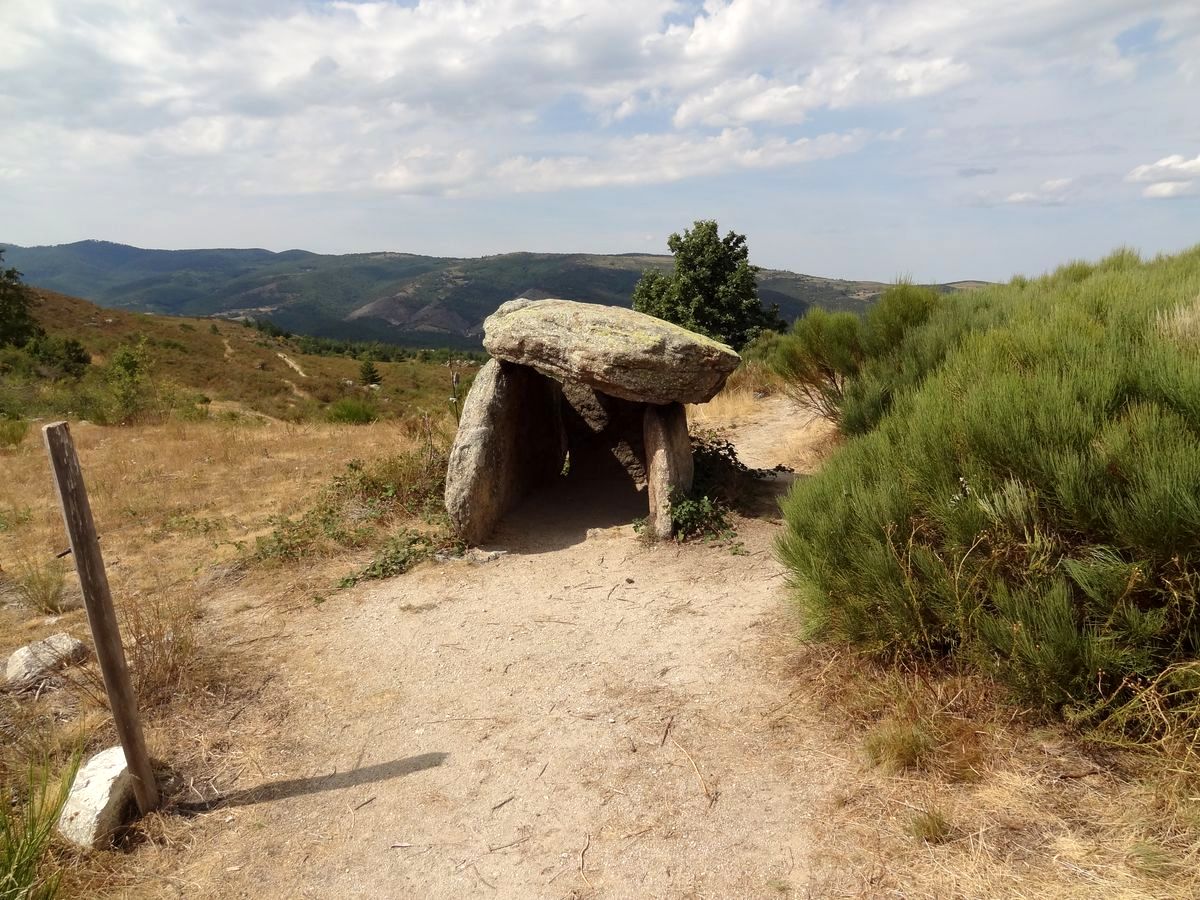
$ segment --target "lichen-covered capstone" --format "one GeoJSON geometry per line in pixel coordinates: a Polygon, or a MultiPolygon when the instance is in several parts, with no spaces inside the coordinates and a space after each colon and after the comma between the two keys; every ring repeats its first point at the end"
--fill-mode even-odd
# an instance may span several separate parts
{"type": "Polygon", "coordinates": [[[554,299],[534,301],[519,299],[504,304],[484,322],[484,346],[493,357],[534,369],[557,380],[580,382],[600,392],[635,402],[658,404],[707,402],[718,392],[741,359],[730,347],[663,320],[628,309],[554,299]]]}

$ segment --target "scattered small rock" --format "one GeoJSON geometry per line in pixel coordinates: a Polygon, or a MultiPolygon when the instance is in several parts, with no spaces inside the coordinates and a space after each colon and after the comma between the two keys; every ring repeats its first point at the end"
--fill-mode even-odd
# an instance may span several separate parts
{"type": "Polygon", "coordinates": [[[66,839],[79,846],[90,849],[102,849],[110,845],[119,829],[131,819],[134,808],[133,777],[128,768],[122,747],[117,746],[102,751],[91,758],[77,773],[59,820],[59,831],[66,839]]]}
{"type": "Polygon", "coordinates": [[[25,682],[33,682],[48,675],[58,669],[85,659],[89,652],[87,646],[81,641],[65,633],[59,633],[20,648],[12,653],[7,661],[6,678],[10,685],[25,682]]]}

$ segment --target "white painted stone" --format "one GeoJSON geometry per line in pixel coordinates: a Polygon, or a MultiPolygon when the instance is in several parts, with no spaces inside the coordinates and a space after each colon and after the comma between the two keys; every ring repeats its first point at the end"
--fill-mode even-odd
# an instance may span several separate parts
{"type": "Polygon", "coordinates": [[[110,845],[118,829],[127,822],[134,808],[133,777],[128,768],[122,747],[117,746],[100,752],[91,758],[78,772],[60,817],[58,829],[66,839],[79,846],[91,849],[103,849],[110,845]]]}
{"type": "Polygon", "coordinates": [[[88,648],[83,642],[65,633],[59,633],[20,648],[12,653],[7,661],[6,676],[8,683],[14,683],[36,679],[64,666],[80,661],[88,656],[88,648]]]}

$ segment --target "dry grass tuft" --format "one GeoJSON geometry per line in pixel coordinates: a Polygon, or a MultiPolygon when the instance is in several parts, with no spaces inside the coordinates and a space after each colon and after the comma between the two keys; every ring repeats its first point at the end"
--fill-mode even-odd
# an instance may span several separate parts
{"type": "Polygon", "coordinates": [[[1191,303],[1186,303],[1159,313],[1156,320],[1157,333],[1163,338],[1183,348],[1200,348],[1200,296],[1191,303]]]}
{"type": "Polygon", "coordinates": [[[849,740],[863,742],[865,764],[848,760],[839,767],[840,785],[827,804],[828,844],[813,851],[823,862],[836,861],[841,884],[859,873],[871,884],[865,895],[896,894],[914,898],[969,897],[1058,897],[1076,900],[1102,896],[1149,900],[1200,896],[1200,789],[1171,762],[1178,754],[1134,752],[1080,736],[1061,726],[1050,726],[1012,707],[1003,691],[986,679],[933,668],[898,671],[853,654],[811,646],[796,658],[791,674],[807,684],[812,715],[823,716],[849,740]]]}
{"type": "Polygon", "coordinates": [[[954,830],[949,820],[941,810],[933,807],[913,813],[909,823],[909,830],[913,837],[928,844],[940,844],[949,841],[954,834],[954,830]]]}
{"type": "Polygon", "coordinates": [[[63,612],[67,606],[66,597],[66,565],[61,560],[53,559],[40,563],[32,559],[25,559],[19,565],[15,585],[15,589],[19,600],[34,610],[51,615],[63,612]]]}

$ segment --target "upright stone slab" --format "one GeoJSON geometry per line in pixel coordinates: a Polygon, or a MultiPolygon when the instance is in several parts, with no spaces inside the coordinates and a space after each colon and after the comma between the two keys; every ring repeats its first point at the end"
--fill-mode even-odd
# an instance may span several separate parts
{"type": "Polygon", "coordinates": [[[562,411],[570,457],[570,475],[572,479],[594,480],[627,477],[640,488],[646,483],[643,429],[644,405],[601,393],[579,382],[569,381],[562,385],[564,403],[562,411]]]}
{"type": "Polygon", "coordinates": [[[557,384],[529,368],[492,359],[480,370],[464,403],[456,437],[450,453],[444,500],[451,521],[461,538],[472,545],[486,539],[498,522],[527,492],[561,472],[565,455],[563,429],[560,412],[561,390],[557,384]]]}
{"type": "Polygon", "coordinates": [[[644,439],[646,451],[649,511],[648,526],[658,539],[671,538],[673,527],[670,511],[672,493],[685,493],[691,489],[694,473],[692,456],[685,409],[680,403],[647,406],[644,415],[644,439]]]}

